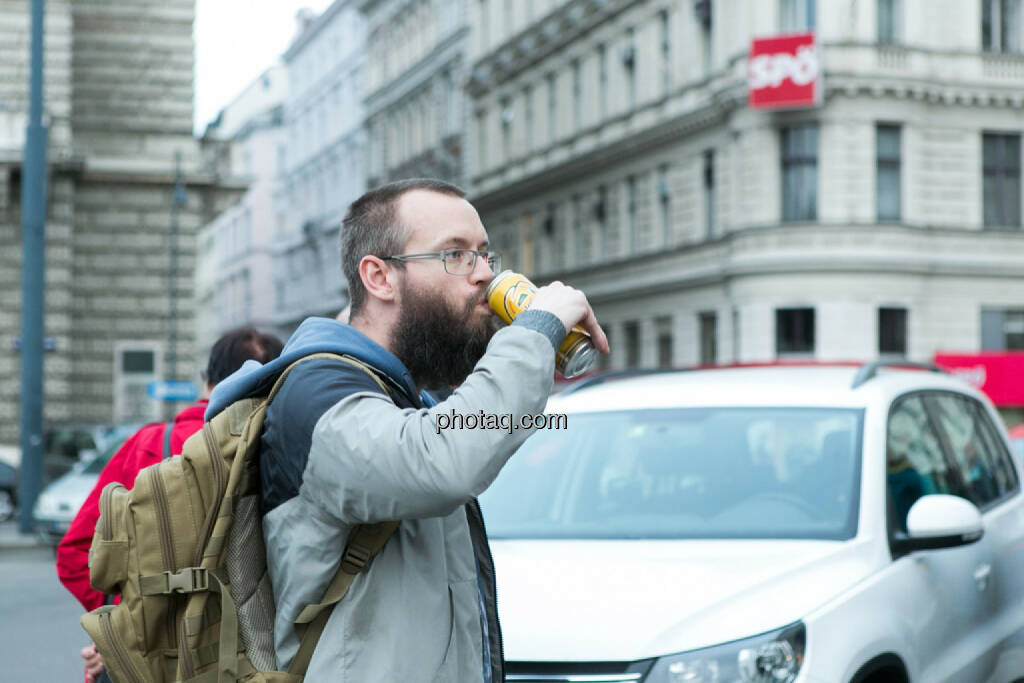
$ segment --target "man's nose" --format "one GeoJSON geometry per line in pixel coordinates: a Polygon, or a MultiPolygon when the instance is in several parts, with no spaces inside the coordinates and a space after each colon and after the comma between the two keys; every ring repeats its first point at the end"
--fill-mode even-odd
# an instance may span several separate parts
{"type": "Polygon", "coordinates": [[[488,282],[494,278],[495,274],[486,258],[478,256],[477,261],[470,275],[471,281],[475,283],[483,283],[488,282]]]}

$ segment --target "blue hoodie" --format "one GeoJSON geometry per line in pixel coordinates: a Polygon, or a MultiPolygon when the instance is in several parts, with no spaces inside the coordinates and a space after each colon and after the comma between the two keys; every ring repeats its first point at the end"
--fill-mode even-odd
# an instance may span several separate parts
{"type": "Polygon", "coordinates": [[[420,397],[411,375],[398,358],[354,328],[330,318],[311,317],[304,320],[287,342],[280,356],[266,365],[254,360],[247,360],[241,368],[218,384],[212,391],[205,417],[207,422],[233,402],[268,391],[272,383],[283,370],[296,360],[315,353],[325,352],[349,355],[376,369],[403,389],[413,401],[430,406],[434,402],[426,396],[420,397]]]}

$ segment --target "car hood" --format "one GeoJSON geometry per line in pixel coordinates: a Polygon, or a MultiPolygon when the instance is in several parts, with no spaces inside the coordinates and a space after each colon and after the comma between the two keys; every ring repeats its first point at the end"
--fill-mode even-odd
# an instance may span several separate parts
{"type": "Polygon", "coordinates": [[[565,541],[493,541],[491,545],[497,571],[499,609],[507,661],[630,661],[700,648],[767,632],[797,621],[873,571],[863,541],[565,541]]]}
{"type": "Polygon", "coordinates": [[[97,474],[85,474],[73,471],[62,476],[54,481],[44,489],[40,498],[46,497],[46,506],[39,505],[37,509],[38,513],[49,518],[72,519],[86,499],[99,479],[97,474]]]}

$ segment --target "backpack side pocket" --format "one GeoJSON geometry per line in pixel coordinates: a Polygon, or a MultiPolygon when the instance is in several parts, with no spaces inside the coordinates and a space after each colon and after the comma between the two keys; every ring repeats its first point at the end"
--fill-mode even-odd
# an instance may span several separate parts
{"type": "Polygon", "coordinates": [[[81,624],[95,644],[103,659],[104,665],[113,680],[123,683],[149,683],[154,680],[153,675],[145,660],[138,656],[138,637],[133,628],[131,618],[124,606],[102,606],[86,614],[81,617],[81,624]]]}
{"type": "Polygon", "coordinates": [[[129,542],[127,524],[129,497],[129,491],[120,483],[113,482],[104,487],[99,500],[100,513],[93,542],[90,548],[88,562],[90,574],[90,583],[94,589],[109,594],[120,594],[127,575],[129,542]]]}

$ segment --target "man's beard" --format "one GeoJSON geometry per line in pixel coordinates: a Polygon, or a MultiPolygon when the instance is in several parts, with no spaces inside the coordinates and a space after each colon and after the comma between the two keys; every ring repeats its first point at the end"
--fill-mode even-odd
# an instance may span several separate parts
{"type": "Polygon", "coordinates": [[[425,389],[453,387],[462,383],[471,372],[484,353],[488,343],[495,330],[493,315],[481,319],[476,307],[483,297],[483,290],[458,311],[440,295],[425,294],[403,284],[401,292],[402,308],[398,322],[392,333],[391,345],[393,352],[409,371],[418,387],[425,389]]]}

